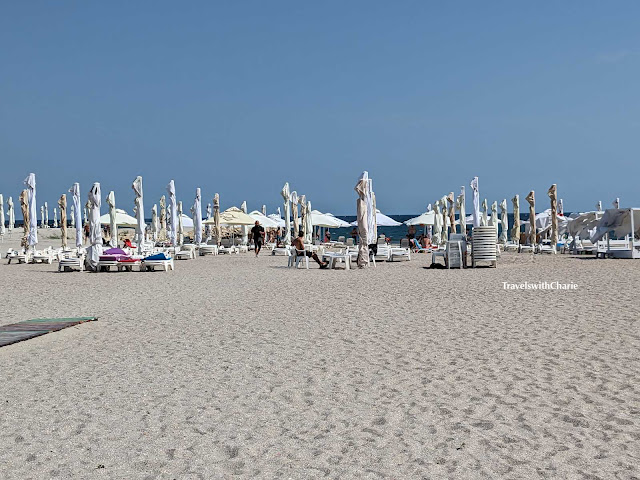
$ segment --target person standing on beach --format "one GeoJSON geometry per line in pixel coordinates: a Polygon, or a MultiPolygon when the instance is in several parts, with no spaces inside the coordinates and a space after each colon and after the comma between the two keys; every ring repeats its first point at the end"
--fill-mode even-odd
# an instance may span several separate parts
{"type": "Polygon", "coordinates": [[[251,230],[253,237],[255,248],[255,253],[256,257],[257,257],[261,249],[265,232],[264,228],[260,225],[259,221],[256,221],[254,226],[251,230]]]}

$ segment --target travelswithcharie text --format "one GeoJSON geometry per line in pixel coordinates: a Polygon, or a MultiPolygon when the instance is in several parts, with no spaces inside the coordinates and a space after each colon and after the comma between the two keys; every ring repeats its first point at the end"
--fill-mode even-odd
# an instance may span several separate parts
{"type": "Polygon", "coordinates": [[[578,285],[574,283],[563,283],[556,281],[548,282],[544,282],[530,283],[529,282],[515,283],[502,282],[504,290],[578,290],[578,285]]]}

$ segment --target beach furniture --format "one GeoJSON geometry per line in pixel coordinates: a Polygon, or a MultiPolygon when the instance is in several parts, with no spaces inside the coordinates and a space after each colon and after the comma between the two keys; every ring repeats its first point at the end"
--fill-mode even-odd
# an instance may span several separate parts
{"type": "Polygon", "coordinates": [[[58,267],[58,272],[67,272],[76,270],[80,271],[84,271],[84,267],[85,257],[83,253],[79,253],[81,254],[74,256],[70,255],[66,257],[59,260],[58,267]]]}
{"type": "MultiPolygon", "coordinates": [[[[351,262],[352,258],[350,253],[348,249],[347,250],[338,252],[325,252],[322,256],[323,260],[329,262],[328,269],[335,269],[338,264],[344,264],[344,270],[351,270],[351,262]]],[[[357,251],[356,254],[357,257],[357,251]]]]}
{"type": "Polygon", "coordinates": [[[467,244],[467,239],[466,234],[462,233],[450,233],[449,238],[450,241],[456,241],[460,242],[460,245],[462,253],[462,259],[464,267],[468,266],[467,265],[467,255],[468,251],[467,244]]]}
{"type": "Polygon", "coordinates": [[[43,263],[52,264],[54,259],[56,255],[51,246],[46,248],[40,251],[36,251],[33,255],[31,261],[33,263],[43,263]]]}
{"type": "Polygon", "coordinates": [[[141,265],[141,270],[150,271],[155,271],[156,267],[162,268],[163,272],[164,271],[174,270],[174,262],[172,257],[169,257],[163,253],[160,253],[144,258],[141,265]]]}
{"type": "Polygon", "coordinates": [[[30,263],[32,255],[32,253],[23,249],[19,251],[17,249],[7,253],[8,265],[13,261],[17,261],[19,263],[30,263]]]}
{"type": "Polygon", "coordinates": [[[391,257],[391,248],[385,243],[381,244],[377,244],[377,252],[373,257],[377,260],[390,261],[391,257]]]}
{"type": "Polygon", "coordinates": [[[346,246],[349,247],[354,247],[355,245],[354,239],[353,238],[350,238],[346,239],[346,246]]]}
{"type": "Polygon", "coordinates": [[[306,269],[309,269],[309,257],[306,256],[306,250],[298,250],[292,246],[289,252],[290,254],[288,264],[289,268],[293,266],[297,269],[302,261],[304,261],[306,269]]]}
{"type": "Polygon", "coordinates": [[[497,267],[497,229],[493,226],[481,226],[479,227],[474,227],[472,235],[472,267],[475,268],[479,262],[489,262],[493,267],[497,267]]]}
{"type": "Polygon", "coordinates": [[[195,259],[195,245],[190,244],[188,245],[182,245],[179,250],[176,251],[175,256],[176,260],[186,260],[195,259]]]}
{"type": "Polygon", "coordinates": [[[582,240],[577,238],[575,249],[577,254],[587,253],[590,254],[597,253],[598,246],[593,244],[590,239],[586,239],[582,240]]]}
{"type": "MultiPolygon", "coordinates": [[[[393,261],[397,258],[403,258],[411,261],[411,250],[409,247],[409,240],[405,238],[400,240],[400,247],[392,247],[388,250],[390,251],[389,256],[389,260],[393,261]]],[[[380,247],[377,248],[380,249],[380,247]]]]}
{"type": "MultiPolygon", "coordinates": [[[[596,258],[640,258],[640,256],[634,256],[634,250],[631,245],[631,240],[628,238],[621,240],[610,240],[612,239],[602,240],[597,242],[596,258]]],[[[640,250],[637,254],[640,255],[640,250]]]]}
{"type": "Polygon", "coordinates": [[[198,252],[200,256],[211,255],[218,255],[218,249],[217,245],[216,245],[203,244],[198,247],[198,252]]]}
{"type": "Polygon", "coordinates": [[[513,241],[507,241],[504,245],[504,251],[513,251],[517,252],[519,247],[519,245],[517,242],[513,241]]]}

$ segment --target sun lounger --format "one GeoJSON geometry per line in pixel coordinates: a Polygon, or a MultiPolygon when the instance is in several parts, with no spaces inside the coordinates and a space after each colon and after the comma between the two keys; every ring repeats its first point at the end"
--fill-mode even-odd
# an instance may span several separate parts
{"type": "Polygon", "coordinates": [[[58,264],[58,272],[65,272],[77,270],[82,272],[84,269],[85,256],[82,254],[79,256],[70,256],[66,258],[61,259],[58,264]]]}
{"type": "Polygon", "coordinates": [[[494,226],[473,227],[472,246],[472,266],[475,268],[478,262],[483,261],[490,262],[493,267],[497,267],[497,251],[496,247],[497,241],[497,232],[494,226]]]}
{"type": "Polygon", "coordinates": [[[174,270],[174,262],[172,257],[168,257],[163,253],[150,256],[143,259],[141,269],[148,271],[154,271],[156,267],[161,267],[165,271],[174,270]]]}
{"type": "Polygon", "coordinates": [[[211,255],[218,255],[218,249],[217,245],[213,245],[203,244],[198,247],[198,251],[200,256],[211,255]]]}
{"type": "Polygon", "coordinates": [[[411,253],[410,248],[406,247],[406,248],[402,247],[398,248],[393,247],[395,248],[390,248],[390,255],[389,260],[394,262],[396,258],[403,258],[410,261],[411,259],[411,253]]]}

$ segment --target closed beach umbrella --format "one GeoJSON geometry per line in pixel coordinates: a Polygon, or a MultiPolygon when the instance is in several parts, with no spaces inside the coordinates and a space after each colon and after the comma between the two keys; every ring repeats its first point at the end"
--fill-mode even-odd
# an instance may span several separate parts
{"type": "Polygon", "coordinates": [[[45,220],[44,205],[41,205],[40,210],[41,218],[40,227],[43,228],[45,227],[45,220]]]}
{"type": "Polygon", "coordinates": [[[118,247],[118,233],[116,215],[116,210],[115,195],[114,191],[110,191],[106,199],[106,202],[109,207],[109,221],[111,236],[109,243],[111,247],[118,247]]]}
{"type": "Polygon", "coordinates": [[[500,243],[505,244],[507,241],[508,223],[508,219],[507,200],[503,199],[500,204],[501,214],[501,227],[500,240],[499,238],[500,243]]]}
{"type": "Polygon", "coordinates": [[[20,204],[23,217],[23,236],[21,240],[21,246],[26,248],[29,246],[30,224],[29,199],[29,194],[27,188],[21,192],[19,198],[20,204]]]}
{"type": "Polygon", "coordinates": [[[620,207],[620,200],[621,199],[617,198],[612,202],[612,204],[615,209],[619,209],[620,207]]]}
{"type": "Polygon", "coordinates": [[[289,186],[288,182],[285,183],[281,192],[281,196],[283,197],[284,207],[284,219],[285,225],[284,238],[284,242],[285,246],[291,246],[291,236],[290,213],[290,197],[289,186]]]}
{"type": "Polygon", "coordinates": [[[48,228],[49,224],[49,217],[48,208],[48,204],[45,200],[44,205],[44,222],[43,226],[46,228],[48,228]]]}
{"type": "Polygon", "coordinates": [[[24,181],[25,186],[26,184],[28,194],[29,216],[33,221],[30,222],[29,234],[27,239],[27,243],[30,247],[35,248],[35,246],[38,242],[37,231],[37,225],[36,190],[36,181],[34,173],[30,173],[28,177],[24,181]]]}
{"type": "Polygon", "coordinates": [[[473,227],[481,226],[480,206],[479,193],[479,188],[478,177],[474,177],[470,184],[472,189],[473,209],[473,227]]]}
{"type": "Polygon", "coordinates": [[[454,234],[456,233],[455,222],[455,199],[454,192],[450,192],[447,196],[448,211],[449,217],[450,232],[454,234]]]}
{"type": "Polygon", "coordinates": [[[305,242],[311,244],[313,243],[312,234],[313,228],[312,223],[311,206],[311,202],[307,200],[306,206],[306,210],[304,220],[305,218],[305,242]]]}
{"type": "MultiPolygon", "coordinates": [[[[208,203],[206,208],[207,216],[206,220],[211,220],[212,216],[212,207],[211,203],[208,203]]],[[[209,224],[205,223],[205,235],[208,240],[211,235],[211,227],[209,224]]]]}
{"type": "Polygon", "coordinates": [[[437,200],[434,205],[435,217],[435,221],[433,227],[433,236],[432,240],[435,245],[438,245],[442,243],[442,237],[443,223],[442,216],[440,208],[440,200],[437,200]]]}
{"type": "Polygon", "coordinates": [[[558,242],[558,228],[557,205],[557,184],[552,184],[548,191],[548,195],[550,199],[551,213],[551,243],[554,253],[558,242]]]}
{"type": "Polygon", "coordinates": [[[456,205],[458,209],[459,213],[460,233],[467,235],[466,234],[466,214],[465,201],[466,203],[465,194],[465,187],[461,185],[461,192],[457,199],[456,205]]]}
{"type": "Polygon", "coordinates": [[[182,200],[178,202],[177,210],[178,222],[177,229],[178,229],[177,233],[178,241],[179,245],[183,245],[184,239],[184,235],[183,212],[183,205],[182,200]]]}
{"type": "Polygon", "coordinates": [[[75,205],[71,204],[70,212],[71,222],[70,220],[70,224],[73,228],[75,225],[75,211],[74,206],[75,205]]]}
{"type": "Polygon", "coordinates": [[[216,240],[217,244],[220,245],[222,235],[221,231],[220,214],[220,202],[219,195],[217,192],[214,196],[213,202],[214,218],[213,216],[214,228],[214,233],[216,240]]]}
{"type": "Polygon", "coordinates": [[[89,240],[90,246],[88,250],[87,261],[91,268],[95,269],[102,251],[102,236],[100,219],[101,199],[101,194],[100,183],[96,182],[93,185],[88,194],[89,206],[89,240]]]}
{"type": "Polygon", "coordinates": [[[4,199],[2,194],[0,194],[0,236],[4,236],[5,234],[5,222],[4,203],[4,199]]]}
{"type": "Polygon", "coordinates": [[[194,204],[194,242],[198,245],[202,243],[202,216],[201,193],[201,189],[196,187],[196,192],[194,204]]]}
{"type": "Polygon", "coordinates": [[[513,209],[514,223],[511,232],[511,237],[512,241],[519,243],[520,241],[520,212],[519,195],[515,195],[512,199],[513,209]]]}
{"type": "Polygon", "coordinates": [[[536,245],[536,232],[535,209],[535,194],[533,190],[528,193],[526,200],[529,204],[530,208],[529,215],[529,236],[531,245],[536,245]]]}
{"type": "Polygon", "coordinates": [[[137,176],[132,185],[135,195],[135,212],[137,221],[136,230],[136,239],[138,246],[139,253],[142,253],[146,227],[144,216],[143,193],[142,176],[137,176]]]}
{"type": "Polygon", "coordinates": [[[487,199],[484,199],[482,203],[482,219],[481,226],[488,226],[488,208],[487,199]]]}
{"type": "Polygon", "coordinates": [[[305,223],[306,205],[306,195],[300,195],[298,198],[298,203],[300,206],[300,210],[299,231],[303,231],[303,241],[307,242],[306,241],[306,230],[305,232],[306,227],[305,223]]]}
{"type": "Polygon", "coordinates": [[[498,223],[498,215],[497,210],[498,206],[496,201],[494,201],[491,205],[491,225],[495,227],[496,229],[496,235],[497,237],[498,223]]]}
{"type": "MultiPolygon", "coordinates": [[[[380,215],[382,215],[377,207],[376,197],[372,187],[372,179],[369,179],[369,186],[371,201],[372,210],[376,212],[375,215],[371,215],[373,222],[369,224],[368,239],[369,245],[378,243],[377,242],[378,233],[377,228],[379,224],[380,215]]],[[[394,220],[389,217],[385,217],[394,222],[399,226],[401,223],[394,220]]]]}
{"type": "MultiPolygon", "coordinates": [[[[242,245],[248,245],[248,233],[249,229],[248,226],[243,226],[241,227],[242,237],[242,245]]],[[[241,209],[243,213],[247,213],[247,208],[246,201],[243,201],[241,205],[241,209]]],[[[264,228],[265,226],[261,220],[261,224],[264,228]]]]}
{"type": "Polygon", "coordinates": [[[174,180],[171,180],[167,186],[167,191],[169,196],[169,200],[168,207],[169,207],[167,220],[170,227],[169,234],[169,238],[171,245],[175,246],[178,245],[177,231],[178,225],[178,218],[177,207],[176,192],[174,180]]]}
{"type": "Polygon", "coordinates": [[[293,233],[294,239],[298,237],[299,230],[298,215],[298,196],[296,191],[291,192],[291,206],[292,210],[293,228],[293,233]]]}
{"type": "Polygon", "coordinates": [[[12,231],[15,227],[15,209],[13,200],[11,196],[10,196],[7,202],[8,208],[8,218],[9,216],[8,224],[8,228],[9,232],[13,232],[12,231]]]}
{"type": "Polygon", "coordinates": [[[600,201],[598,201],[596,205],[596,211],[600,212],[603,211],[602,206],[602,202],[600,201]]]}
{"type": "Polygon", "coordinates": [[[266,205],[262,205],[262,214],[265,216],[267,216],[267,209],[266,205]]]}
{"type": "Polygon", "coordinates": [[[363,268],[369,265],[368,233],[368,224],[367,219],[368,213],[368,209],[373,207],[370,203],[368,171],[364,171],[358,180],[354,190],[358,193],[357,208],[357,220],[359,240],[359,247],[357,261],[358,268],[363,268]]]}
{"type": "Polygon", "coordinates": [[[563,203],[563,199],[559,199],[558,204],[558,215],[560,215],[564,216],[564,210],[563,203]]]}
{"type": "Polygon", "coordinates": [[[83,239],[82,232],[83,228],[82,213],[80,193],[80,185],[76,182],[69,190],[72,194],[73,199],[72,212],[72,223],[75,227],[76,231],[76,240],[75,244],[78,248],[82,247],[83,239]]]}
{"type": "Polygon", "coordinates": [[[55,206],[53,209],[53,228],[58,228],[58,222],[57,209],[55,206]]]}
{"type": "Polygon", "coordinates": [[[62,194],[58,201],[58,205],[60,209],[60,224],[61,234],[62,248],[65,249],[67,248],[67,222],[66,211],[67,203],[66,194],[62,194]]]}
{"type": "Polygon", "coordinates": [[[166,229],[167,216],[166,207],[166,200],[164,195],[162,195],[159,202],[160,207],[159,216],[159,225],[160,231],[165,231],[166,229]]]}
{"type": "Polygon", "coordinates": [[[154,204],[152,208],[152,218],[151,220],[152,238],[155,243],[158,239],[159,228],[158,209],[157,204],[154,204]]]}

